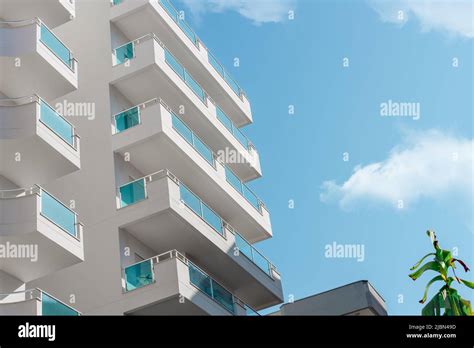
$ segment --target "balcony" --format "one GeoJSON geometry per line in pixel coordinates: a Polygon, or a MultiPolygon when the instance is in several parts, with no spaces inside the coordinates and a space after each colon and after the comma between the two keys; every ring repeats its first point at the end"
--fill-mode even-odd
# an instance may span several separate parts
{"type": "Polygon", "coordinates": [[[162,102],[155,100],[146,104],[147,106],[140,109],[130,109],[116,116],[116,128],[119,132],[112,137],[112,147],[115,153],[122,155],[128,154],[130,164],[143,173],[154,173],[166,167],[181,178],[184,182],[189,183],[198,195],[214,206],[218,207],[219,213],[242,230],[251,231],[248,237],[250,241],[255,242],[271,237],[272,232],[269,214],[261,200],[246,186],[228,166],[217,160],[217,155],[173,112],[162,102]]]}
{"type": "Polygon", "coordinates": [[[0,294],[0,315],[46,316],[78,316],[82,314],[70,306],[52,296],[40,289],[37,288],[20,292],[16,292],[9,294],[0,294]]]}
{"type": "Polygon", "coordinates": [[[0,99],[0,174],[21,187],[30,187],[35,184],[43,184],[51,181],[80,169],[80,140],[74,127],[41,98],[35,95],[31,97],[14,99],[0,99]]]}
{"type": "Polygon", "coordinates": [[[230,289],[234,289],[233,293],[244,300],[254,308],[261,309],[281,302],[283,297],[280,276],[271,262],[260,253],[247,241],[256,236],[252,230],[238,228],[222,218],[217,211],[218,206],[210,205],[169,172],[165,170],[123,185],[118,189],[117,198],[119,213],[117,217],[119,227],[131,234],[158,254],[171,249],[177,245],[189,256],[195,258],[207,270],[223,281],[230,289]]]}
{"type": "Polygon", "coordinates": [[[258,313],[218,282],[176,250],[172,250],[136,264],[130,265],[124,269],[124,282],[125,304],[130,308],[126,314],[133,315],[258,315],[258,313]]]}
{"type": "Polygon", "coordinates": [[[0,22],[0,34],[2,41],[0,48],[0,86],[0,92],[10,97],[38,94],[47,100],[52,100],[76,90],[78,85],[77,63],[70,49],[60,41],[40,19],[36,19],[19,22],[0,22]]]}
{"type": "Polygon", "coordinates": [[[250,104],[244,92],[240,87],[206,47],[202,43],[187,23],[181,19],[169,0],[122,0],[116,5],[111,7],[111,21],[127,38],[131,40],[149,33],[153,33],[159,36],[167,47],[176,55],[186,68],[217,102],[232,118],[238,127],[251,123],[252,119],[250,104]]]}
{"type": "Polygon", "coordinates": [[[167,102],[170,107],[176,110],[187,110],[183,116],[190,124],[208,139],[209,143],[213,148],[222,150],[229,149],[238,155],[239,160],[229,164],[236,173],[245,181],[261,177],[261,171],[258,153],[255,148],[217,104],[212,101],[204,90],[196,81],[170,53],[156,36],[147,35],[139,39],[116,48],[113,54],[113,61],[115,65],[111,84],[131,102],[136,106],[146,100],[154,99],[158,96],[167,102]]]}
{"type": "Polygon", "coordinates": [[[69,21],[75,17],[75,0],[32,0],[4,0],[0,2],[0,19],[4,21],[17,21],[37,17],[41,18],[52,28],[54,28],[69,21]]]}
{"type": "Polygon", "coordinates": [[[1,270],[24,282],[29,282],[56,271],[84,261],[83,242],[82,238],[83,230],[82,225],[78,220],[77,215],[57,199],[41,188],[36,186],[28,190],[20,190],[0,191],[0,244],[9,246],[13,251],[23,249],[25,253],[12,254],[4,259],[0,265],[1,270]],[[37,246],[36,254],[29,248],[37,246]]]}

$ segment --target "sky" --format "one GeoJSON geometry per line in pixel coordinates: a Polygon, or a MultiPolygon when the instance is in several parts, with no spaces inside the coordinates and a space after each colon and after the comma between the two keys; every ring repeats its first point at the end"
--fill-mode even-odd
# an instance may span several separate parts
{"type": "MultiPolygon", "coordinates": [[[[427,273],[414,283],[408,276],[411,266],[433,249],[425,230],[434,229],[443,249],[449,249],[474,268],[473,169],[473,47],[472,1],[401,0],[383,1],[345,0],[173,0],[200,38],[234,77],[249,96],[255,123],[242,128],[259,152],[264,177],[248,183],[265,203],[271,214],[274,237],[256,245],[277,267],[282,276],[285,302],[307,296],[362,279],[369,280],[385,300],[390,315],[419,315],[423,306],[417,302],[422,298],[425,285],[435,275],[427,273]],[[333,245],[355,245],[362,254],[331,258],[329,252],[333,245]]],[[[473,301],[473,291],[458,285],[461,295],[473,301]]],[[[465,274],[458,268],[458,276],[473,281],[472,272],[465,274]]],[[[433,285],[429,294],[430,299],[441,285],[433,285]]]]}

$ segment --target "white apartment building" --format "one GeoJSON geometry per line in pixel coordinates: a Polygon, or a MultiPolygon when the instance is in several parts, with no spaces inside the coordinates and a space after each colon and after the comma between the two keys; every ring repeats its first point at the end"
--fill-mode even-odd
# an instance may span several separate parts
{"type": "Polygon", "coordinates": [[[0,257],[0,315],[24,314],[31,315],[257,315],[257,311],[283,302],[281,279],[276,267],[255,247],[254,243],[273,237],[269,212],[258,196],[249,189],[246,183],[262,176],[258,152],[239,128],[252,122],[251,106],[244,91],[196,35],[169,0],[0,0],[0,257]]]}

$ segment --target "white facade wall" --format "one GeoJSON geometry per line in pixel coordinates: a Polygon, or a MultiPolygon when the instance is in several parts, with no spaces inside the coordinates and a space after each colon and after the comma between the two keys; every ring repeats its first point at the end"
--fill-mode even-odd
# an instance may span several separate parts
{"type": "MultiPolygon", "coordinates": [[[[198,265],[213,265],[206,272],[244,302],[251,302],[259,309],[282,302],[281,281],[275,270],[275,278],[270,277],[242,255],[237,259],[232,254],[231,243],[219,240],[220,236],[204,239],[206,231],[200,238],[208,241],[203,249],[186,243],[187,233],[199,233],[200,228],[210,227],[191,212],[189,221],[194,221],[194,228],[184,217],[171,211],[180,207],[178,186],[169,179],[158,181],[149,187],[150,200],[145,204],[117,209],[117,190],[119,186],[152,173],[137,168],[121,154],[114,151],[114,124],[113,115],[147,100],[147,85],[132,85],[133,96],[111,82],[122,83],[132,70],[126,66],[113,67],[112,52],[114,48],[135,38],[116,20],[123,17],[138,24],[147,20],[128,13],[127,7],[139,3],[128,0],[112,8],[109,0],[77,0],[72,11],[75,19],[54,21],[54,32],[73,52],[78,65],[76,85],[70,83],[72,73],[58,69],[54,89],[45,88],[48,103],[89,103],[94,106],[95,115],[77,115],[66,117],[75,127],[80,137],[80,167],[65,173],[50,176],[48,181],[41,183],[45,189],[67,205],[72,205],[84,226],[81,247],[83,251],[80,262],[61,268],[25,283],[15,281],[15,276],[0,273],[0,291],[41,288],[85,314],[218,314],[229,315],[228,311],[190,284],[188,266],[177,258],[158,264],[156,269],[157,283],[126,293],[123,288],[123,268],[164,251],[159,244],[146,243],[127,230],[143,220],[153,221],[162,234],[171,229],[178,235],[168,250],[175,249],[198,265]],[[61,73],[63,79],[71,85],[60,95],[56,81],[61,78],[61,73]],[[186,297],[185,305],[172,299],[186,297]],[[190,226],[186,232],[178,226],[190,226]],[[69,302],[71,297],[75,298],[74,305],[69,302]],[[161,216],[160,207],[167,211],[161,216]],[[218,256],[213,263],[214,252],[218,256]]],[[[200,182],[193,182],[193,174],[184,172],[187,176],[187,184],[209,198],[218,211],[222,205],[227,218],[242,226],[256,226],[261,229],[251,239],[259,240],[271,237],[271,227],[268,212],[258,213],[221,178],[216,181],[209,176],[205,185],[222,185],[230,194],[211,195],[212,186],[204,190],[200,182]]],[[[203,47],[197,51],[181,50],[174,52],[201,80],[197,80],[212,91],[234,93],[207,62],[196,64],[207,57],[203,47]],[[200,58],[182,55],[200,54],[200,58]]],[[[212,126],[215,120],[207,121],[208,114],[193,118],[192,127],[207,137],[215,152],[224,146],[242,147],[222,125],[212,126]]],[[[234,95],[209,96],[222,100],[228,114],[235,112],[236,125],[246,124],[252,120],[249,102],[234,95]]],[[[155,75],[152,83],[159,84],[154,97],[160,98],[159,92],[168,93],[176,104],[193,102],[181,81],[172,81],[182,92],[171,92],[162,77],[155,75]]],[[[23,54],[35,42],[31,35],[19,38],[8,35],[0,52],[9,51],[8,55],[23,54]]],[[[24,73],[19,81],[26,86],[27,92],[32,92],[38,84],[48,85],[49,69],[42,64],[38,74],[28,69],[31,84],[27,84],[24,73]]],[[[235,169],[244,176],[242,180],[261,176],[259,162],[256,168],[235,169]]],[[[150,1],[153,6],[145,8],[149,16],[168,16],[156,1],[150,1]]],[[[22,187],[0,173],[0,190],[22,187]]],[[[162,48],[152,46],[154,54],[147,58],[164,60],[162,48]]],[[[11,98],[20,97],[11,93],[16,88],[0,89],[0,95],[11,98]]],[[[149,153],[150,161],[166,148],[158,146],[149,153]]],[[[167,40],[174,37],[169,34],[177,28],[161,27],[167,40]]],[[[31,28],[13,29],[17,37],[31,28]]],[[[187,167],[191,165],[193,158],[180,157],[187,167]]],[[[150,73],[137,70],[134,76],[142,74],[145,81],[150,73]]],[[[163,17],[159,22],[175,25],[168,17],[163,17]]],[[[175,40],[188,40],[180,32],[175,40]]],[[[238,308],[235,314],[244,315],[243,308],[238,308]]],[[[150,140],[137,138],[137,145],[150,140]]],[[[9,309],[2,313],[12,313],[13,304],[9,304],[9,309]]],[[[193,152],[194,161],[204,161],[193,152]]],[[[28,0],[17,5],[29,7],[28,0]]],[[[39,51],[40,59],[50,59],[39,51]]],[[[201,109],[194,107],[193,112],[199,115],[201,109]]],[[[138,45],[138,49],[151,48],[146,45],[138,45]]],[[[180,47],[182,43],[177,42],[171,47],[180,47]]],[[[14,72],[10,69],[7,76],[13,76],[14,72]]],[[[3,64],[2,71],[7,71],[7,65],[3,64]]],[[[138,59],[129,63],[136,66],[138,59]]]]}

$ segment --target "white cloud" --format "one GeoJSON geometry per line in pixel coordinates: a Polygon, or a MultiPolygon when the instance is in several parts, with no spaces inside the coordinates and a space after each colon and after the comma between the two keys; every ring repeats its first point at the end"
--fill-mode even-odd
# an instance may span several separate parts
{"type": "Polygon", "coordinates": [[[323,202],[337,201],[342,208],[347,208],[362,200],[369,200],[387,203],[396,207],[399,200],[403,200],[405,206],[415,202],[421,198],[439,199],[445,194],[460,193],[467,196],[472,202],[473,188],[473,154],[474,144],[473,139],[459,138],[436,131],[408,134],[403,144],[392,149],[387,159],[381,162],[355,167],[352,176],[340,186],[334,181],[327,181],[323,183],[320,198],[323,202]]]}
{"type": "Polygon", "coordinates": [[[181,0],[191,11],[198,20],[204,14],[208,12],[219,13],[227,11],[233,11],[237,12],[244,17],[253,21],[254,24],[259,25],[263,23],[274,22],[281,22],[288,18],[288,12],[294,9],[297,0],[181,0]]]}
{"type": "Polygon", "coordinates": [[[433,30],[444,31],[452,35],[456,35],[468,38],[474,38],[473,21],[473,10],[474,6],[472,0],[367,0],[370,4],[379,14],[381,19],[386,22],[397,23],[402,25],[412,18],[417,18],[421,26],[423,32],[427,32],[433,30]],[[402,11],[403,17],[399,17],[399,11],[402,11]]]}

